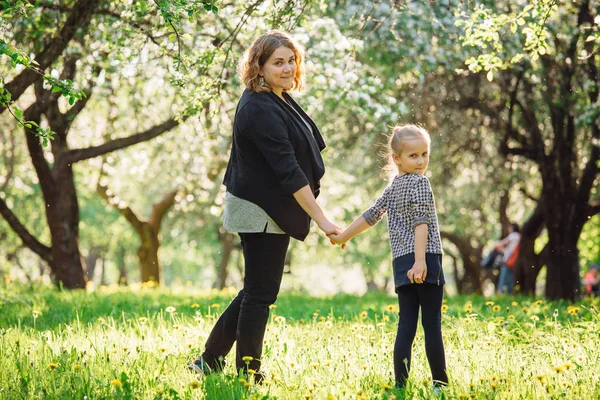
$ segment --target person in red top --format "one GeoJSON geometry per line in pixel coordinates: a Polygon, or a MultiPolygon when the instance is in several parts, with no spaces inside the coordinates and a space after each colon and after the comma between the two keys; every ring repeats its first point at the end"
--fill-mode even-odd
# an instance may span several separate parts
{"type": "Polygon", "coordinates": [[[499,293],[512,293],[514,285],[514,263],[518,255],[518,251],[520,239],[519,225],[513,222],[509,227],[509,234],[502,240],[496,243],[495,248],[497,250],[503,252],[503,262],[500,271],[499,281],[497,287],[499,293]]]}
{"type": "Polygon", "coordinates": [[[584,277],[583,281],[586,294],[600,296],[600,277],[599,270],[600,266],[596,264],[591,264],[587,272],[584,277]]]}

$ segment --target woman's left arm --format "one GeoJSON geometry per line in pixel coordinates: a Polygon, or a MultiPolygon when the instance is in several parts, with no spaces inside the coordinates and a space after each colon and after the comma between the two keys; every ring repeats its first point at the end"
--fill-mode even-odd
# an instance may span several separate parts
{"type": "Polygon", "coordinates": [[[341,228],[330,221],[325,215],[315,198],[309,185],[307,185],[297,190],[293,195],[296,200],[304,210],[317,224],[322,231],[326,234],[336,234],[341,232],[341,228]]]}

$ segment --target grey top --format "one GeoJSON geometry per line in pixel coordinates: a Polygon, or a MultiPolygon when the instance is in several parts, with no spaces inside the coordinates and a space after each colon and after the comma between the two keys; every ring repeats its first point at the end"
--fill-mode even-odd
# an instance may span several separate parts
{"type": "Polygon", "coordinates": [[[428,179],[424,176],[416,174],[407,174],[400,176],[396,176],[383,193],[370,208],[362,214],[369,225],[375,225],[387,211],[388,215],[388,226],[390,242],[394,259],[414,252],[415,226],[422,224],[428,224],[428,235],[425,253],[443,254],[433,194],[428,179]]]}
{"type": "Polygon", "coordinates": [[[222,217],[224,228],[231,232],[244,233],[261,233],[286,234],[268,215],[261,207],[249,201],[240,198],[226,191],[223,216],[222,217]]]}

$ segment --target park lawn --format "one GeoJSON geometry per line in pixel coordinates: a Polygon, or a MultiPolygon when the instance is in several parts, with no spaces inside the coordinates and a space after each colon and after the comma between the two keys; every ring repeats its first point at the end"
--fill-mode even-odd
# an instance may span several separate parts
{"type": "MultiPolygon", "coordinates": [[[[414,344],[411,377],[405,394],[393,390],[392,356],[398,309],[395,297],[384,294],[346,295],[318,298],[296,293],[282,293],[272,311],[264,345],[264,370],[268,377],[262,386],[236,377],[231,353],[224,374],[199,378],[185,369],[188,361],[197,356],[215,320],[235,294],[235,290],[205,291],[183,286],[180,290],[141,287],[102,287],[95,291],[59,291],[39,285],[3,284],[0,288],[0,399],[42,398],[47,399],[119,399],[354,399],[433,398],[422,333],[420,327],[414,344]]],[[[600,331],[599,300],[589,298],[575,304],[517,297],[490,298],[458,296],[447,298],[443,306],[443,327],[450,382],[443,398],[503,399],[600,398],[600,372],[598,357],[600,331]]]]}

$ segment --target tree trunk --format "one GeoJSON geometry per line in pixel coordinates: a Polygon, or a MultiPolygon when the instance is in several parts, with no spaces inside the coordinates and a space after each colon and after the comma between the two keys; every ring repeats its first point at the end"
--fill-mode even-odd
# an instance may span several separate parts
{"type": "Polygon", "coordinates": [[[137,253],[140,265],[141,279],[142,282],[153,282],[157,284],[161,284],[161,270],[158,255],[158,251],[160,243],[158,236],[158,232],[155,232],[152,226],[147,223],[143,223],[140,234],[141,244],[137,251],[137,253]]]}
{"type": "Polygon", "coordinates": [[[235,247],[234,244],[234,240],[235,236],[228,232],[222,232],[219,229],[219,238],[221,242],[222,246],[221,257],[218,267],[218,271],[217,288],[222,289],[226,287],[226,283],[228,276],[228,271],[229,261],[232,253],[235,247]]]}
{"type": "MultiPolygon", "coordinates": [[[[39,140],[33,133],[25,131],[27,143],[31,159],[39,179],[46,206],[46,218],[51,236],[51,253],[52,261],[50,265],[55,279],[66,289],[84,288],[86,284],[83,261],[78,246],[78,236],[79,212],[72,165],[65,165],[60,168],[51,168],[46,160],[39,140]]],[[[51,106],[50,102],[56,103],[58,99],[51,99],[49,93],[44,91],[40,84],[36,88],[37,101],[25,111],[26,119],[40,123],[42,114],[51,106]]],[[[52,151],[56,157],[68,150],[64,123],[53,114],[49,113],[48,121],[51,128],[57,132],[57,137],[52,143],[52,151]]]]}
{"type": "Polygon", "coordinates": [[[88,257],[84,257],[86,268],[86,274],[88,282],[93,280],[97,264],[101,257],[100,256],[99,248],[95,247],[92,247],[89,252],[88,257]]]}
{"type": "Polygon", "coordinates": [[[120,247],[117,255],[118,261],[117,261],[119,273],[118,285],[125,285],[125,287],[128,283],[126,264],[125,260],[126,250],[124,247],[120,247]]]}
{"type": "Polygon", "coordinates": [[[456,280],[457,290],[460,286],[461,293],[482,293],[481,274],[479,263],[481,259],[482,248],[480,247],[476,248],[471,245],[469,240],[448,232],[440,232],[441,238],[446,239],[453,243],[457,248],[460,253],[464,271],[463,275],[459,276],[457,271],[456,280]]]}
{"type": "MultiPolygon", "coordinates": [[[[169,193],[158,202],[153,205],[151,215],[149,219],[143,219],[137,215],[129,206],[118,206],[121,202],[116,195],[109,191],[108,186],[101,184],[102,172],[96,187],[98,194],[122,214],[135,230],[140,239],[140,246],[137,252],[139,261],[141,278],[142,282],[153,282],[157,284],[161,284],[161,268],[158,255],[158,250],[160,246],[160,228],[162,221],[169,209],[173,206],[178,190],[175,190],[169,193]]],[[[101,172],[105,169],[102,167],[101,172]]]]}
{"type": "Polygon", "coordinates": [[[535,296],[537,277],[541,269],[542,265],[540,254],[535,254],[534,244],[544,227],[543,209],[539,203],[534,212],[531,216],[523,225],[519,247],[519,255],[515,265],[515,288],[517,292],[531,296],[535,296]]]}
{"type": "Polygon", "coordinates": [[[547,262],[547,270],[545,294],[547,298],[551,300],[564,299],[574,301],[581,295],[581,284],[579,274],[579,253],[576,245],[550,244],[549,256],[547,262]]]}

